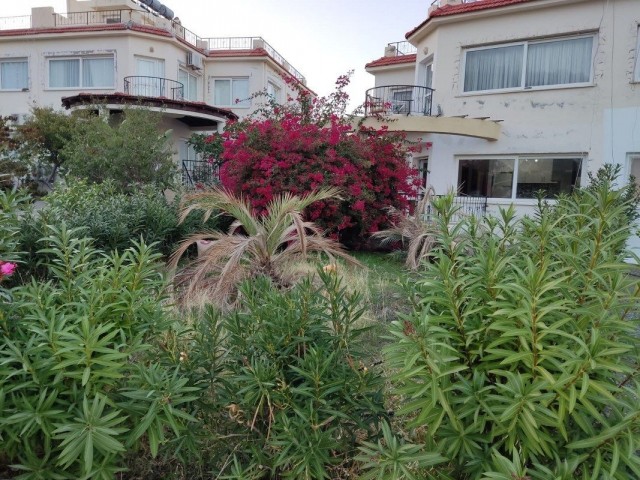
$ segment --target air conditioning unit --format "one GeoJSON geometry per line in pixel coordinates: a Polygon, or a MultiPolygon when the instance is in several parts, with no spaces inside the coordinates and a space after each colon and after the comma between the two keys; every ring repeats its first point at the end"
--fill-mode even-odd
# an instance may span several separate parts
{"type": "Polygon", "coordinates": [[[187,52],[186,64],[191,68],[201,70],[203,65],[202,58],[203,57],[201,57],[193,52],[187,52]]]}

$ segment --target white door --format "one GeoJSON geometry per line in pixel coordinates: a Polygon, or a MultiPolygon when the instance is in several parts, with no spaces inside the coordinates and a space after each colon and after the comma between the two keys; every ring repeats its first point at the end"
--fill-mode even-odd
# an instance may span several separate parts
{"type": "Polygon", "coordinates": [[[136,75],[139,77],[133,81],[133,94],[136,95],[154,97],[166,97],[167,95],[164,75],[164,60],[150,58],[136,57],[136,75]]]}

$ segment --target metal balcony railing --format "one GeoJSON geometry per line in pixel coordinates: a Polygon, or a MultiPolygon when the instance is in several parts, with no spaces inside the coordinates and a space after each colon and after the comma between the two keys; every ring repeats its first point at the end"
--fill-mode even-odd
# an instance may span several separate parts
{"type": "Polygon", "coordinates": [[[31,24],[32,20],[30,14],[25,16],[0,17],[0,30],[28,29],[31,28],[31,24]]]}
{"type": "MultiPolygon", "coordinates": [[[[454,222],[458,222],[464,218],[470,216],[481,217],[485,215],[487,210],[487,197],[456,196],[454,198],[453,205],[457,212],[453,216],[454,222]]],[[[436,213],[432,203],[427,203],[423,214],[426,220],[432,218],[436,213]]],[[[440,197],[443,195],[438,195],[435,197],[440,197]]]]}
{"type": "Polygon", "coordinates": [[[413,54],[417,53],[417,48],[406,41],[402,41],[398,42],[392,42],[387,44],[387,47],[391,47],[395,52],[395,56],[400,56],[413,54]]]}
{"type": "Polygon", "coordinates": [[[432,111],[433,89],[426,87],[410,85],[387,85],[372,88],[366,91],[365,106],[365,116],[394,114],[405,115],[426,116],[430,116],[432,111]]]}
{"type": "Polygon", "coordinates": [[[279,64],[286,69],[289,74],[303,83],[307,83],[305,77],[296,69],[278,52],[267,42],[261,37],[214,37],[212,38],[206,38],[202,39],[210,51],[223,50],[250,50],[258,48],[264,48],[271,57],[279,64]]]}
{"type": "Polygon", "coordinates": [[[109,10],[105,11],[96,11],[74,12],[59,14],[55,12],[53,15],[55,27],[68,26],[93,25],[96,24],[109,24],[122,23],[122,10],[109,10]]]}
{"type": "Polygon", "coordinates": [[[182,185],[189,188],[205,188],[219,183],[219,168],[216,164],[205,160],[187,159],[182,161],[182,185]]]}
{"type": "Polygon", "coordinates": [[[124,93],[131,95],[158,98],[166,98],[174,100],[184,100],[184,85],[180,82],[166,78],[145,76],[129,76],[124,78],[124,93]]]}

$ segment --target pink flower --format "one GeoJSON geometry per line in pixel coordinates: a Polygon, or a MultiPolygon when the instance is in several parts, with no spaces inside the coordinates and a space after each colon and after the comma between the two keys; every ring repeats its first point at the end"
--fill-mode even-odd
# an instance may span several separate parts
{"type": "Polygon", "coordinates": [[[0,261],[0,275],[3,276],[8,276],[12,275],[17,267],[16,263],[0,261]]]}

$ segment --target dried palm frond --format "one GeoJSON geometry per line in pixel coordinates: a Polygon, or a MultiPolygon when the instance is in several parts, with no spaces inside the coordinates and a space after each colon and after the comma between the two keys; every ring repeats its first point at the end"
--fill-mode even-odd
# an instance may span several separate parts
{"type": "Polygon", "coordinates": [[[394,209],[389,210],[392,224],[391,228],[374,233],[372,237],[380,240],[382,245],[386,245],[399,241],[407,251],[406,266],[412,270],[417,270],[423,261],[429,257],[431,251],[435,244],[436,232],[436,226],[430,218],[428,210],[435,195],[434,188],[430,187],[425,191],[423,196],[417,204],[413,215],[394,209]]]}
{"type": "Polygon", "coordinates": [[[204,210],[206,220],[212,215],[229,214],[234,220],[227,233],[212,231],[193,235],[182,242],[170,258],[169,267],[175,269],[180,259],[192,244],[204,240],[211,242],[205,252],[176,275],[176,283],[187,298],[206,291],[212,301],[223,307],[233,304],[236,299],[238,285],[242,280],[260,275],[268,275],[277,285],[288,286],[292,280],[290,265],[301,262],[309,262],[309,253],[320,252],[332,257],[339,257],[351,264],[360,265],[355,259],[343,251],[337,242],[325,237],[315,224],[304,220],[302,211],[314,202],[337,197],[340,190],[333,188],[318,190],[301,197],[286,193],[274,198],[267,207],[267,213],[262,216],[256,215],[243,197],[238,198],[220,187],[207,191],[197,192],[184,197],[180,218],[182,222],[193,210],[204,210]]]}

